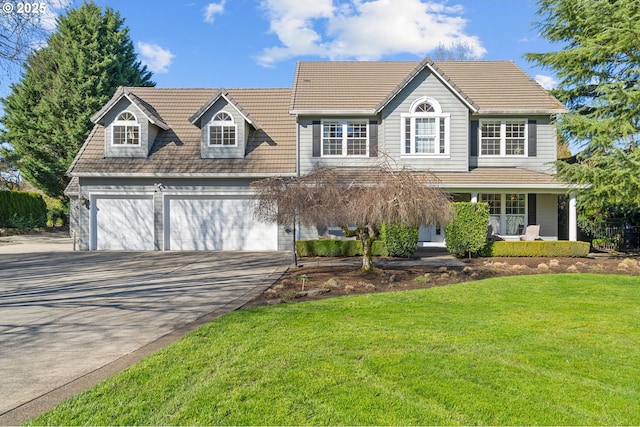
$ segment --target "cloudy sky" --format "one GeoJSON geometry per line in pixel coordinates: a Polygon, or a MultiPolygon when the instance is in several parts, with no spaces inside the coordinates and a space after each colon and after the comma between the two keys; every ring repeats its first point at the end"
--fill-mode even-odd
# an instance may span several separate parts
{"type": "MultiPolygon", "coordinates": [[[[98,5],[115,9],[124,17],[139,57],[155,74],[154,79],[160,87],[286,87],[291,85],[296,60],[419,60],[433,53],[438,45],[465,44],[471,48],[476,58],[483,60],[511,59],[545,87],[550,88],[557,82],[549,71],[532,67],[522,56],[528,52],[543,52],[552,49],[547,42],[539,38],[533,24],[537,8],[534,0],[219,0],[213,1],[171,0],[95,0],[98,5]]],[[[72,6],[79,6],[79,0],[50,0],[51,9],[55,11],[60,2],[69,1],[72,6]]]]}

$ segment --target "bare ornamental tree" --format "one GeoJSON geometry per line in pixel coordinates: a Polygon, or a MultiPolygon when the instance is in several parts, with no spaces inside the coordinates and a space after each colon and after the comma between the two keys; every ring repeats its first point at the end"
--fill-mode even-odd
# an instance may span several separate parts
{"type": "Polygon", "coordinates": [[[431,173],[413,171],[406,168],[394,169],[386,164],[362,170],[331,168],[316,165],[313,170],[304,176],[288,178],[270,178],[253,183],[257,202],[254,214],[257,219],[264,221],[273,221],[285,225],[292,225],[298,218],[301,224],[309,226],[339,226],[347,237],[356,237],[363,245],[362,271],[368,271],[374,268],[372,260],[372,246],[379,234],[380,224],[400,223],[411,226],[446,224],[451,216],[449,197],[441,191],[435,178],[431,173]]]}

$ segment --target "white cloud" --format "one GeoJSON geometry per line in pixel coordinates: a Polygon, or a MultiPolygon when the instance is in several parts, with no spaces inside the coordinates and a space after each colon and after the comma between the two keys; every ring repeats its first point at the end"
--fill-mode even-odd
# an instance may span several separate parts
{"type": "Polygon", "coordinates": [[[218,14],[223,14],[226,1],[227,0],[223,0],[219,3],[211,3],[207,5],[204,9],[204,21],[208,23],[213,24],[214,20],[214,16],[218,14]]]}
{"type": "Polygon", "coordinates": [[[141,61],[154,73],[164,73],[168,72],[168,68],[175,56],[170,51],[152,43],[138,42],[136,46],[141,57],[141,61]]]}
{"type": "Polygon", "coordinates": [[[266,66],[298,55],[312,55],[333,59],[376,60],[388,55],[408,52],[423,57],[441,44],[447,46],[457,43],[466,43],[479,58],[487,52],[477,37],[466,34],[464,30],[467,21],[461,17],[463,7],[456,5],[450,6],[441,0],[314,0],[262,0],[261,4],[270,22],[270,32],[277,35],[282,44],[265,49],[258,59],[259,63],[266,66]]]}
{"type": "Polygon", "coordinates": [[[550,90],[554,88],[559,84],[558,80],[551,76],[541,75],[539,74],[535,76],[535,81],[539,84],[545,89],[550,90]]]}

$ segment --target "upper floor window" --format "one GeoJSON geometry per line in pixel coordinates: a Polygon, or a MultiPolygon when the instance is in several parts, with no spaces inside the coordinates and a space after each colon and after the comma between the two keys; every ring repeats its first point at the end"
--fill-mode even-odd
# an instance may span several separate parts
{"type": "Polygon", "coordinates": [[[526,156],[527,128],[527,121],[523,119],[511,119],[509,120],[481,120],[480,125],[480,154],[483,156],[526,156]]]}
{"type": "Polygon", "coordinates": [[[113,136],[112,141],[113,145],[140,145],[140,127],[134,114],[130,112],[126,111],[118,116],[112,127],[113,136]]]}
{"type": "Polygon", "coordinates": [[[237,146],[237,125],[235,124],[231,115],[223,111],[218,113],[214,116],[213,120],[209,126],[209,146],[237,146]]]}
{"type": "Polygon", "coordinates": [[[442,112],[441,106],[433,99],[428,97],[417,100],[411,107],[410,113],[401,115],[402,119],[402,155],[449,155],[449,128],[450,114],[442,112]]]}
{"type": "Polygon", "coordinates": [[[368,120],[326,120],[322,122],[322,156],[368,156],[368,149],[369,145],[368,134],[368,120]]]}

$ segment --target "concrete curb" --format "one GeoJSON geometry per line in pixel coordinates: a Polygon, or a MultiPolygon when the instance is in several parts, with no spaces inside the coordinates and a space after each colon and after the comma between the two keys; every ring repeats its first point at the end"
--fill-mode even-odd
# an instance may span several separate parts
{"type": "Polygon", "coordinates": [[[288,270],[289,266],[278,266],[277,268],[258,285],[250,289],[241,296],[219,308],[165,335],[133,352],[121,357],[70,382],[46,393],[0,415],[0,426],[10,426],[19,425],[51,409],[67,399],[97,384],[122,371],[150,355],[179,340],[187,334],[209,322],[230,312],[238,310],[271,286],[288,270]]]}

